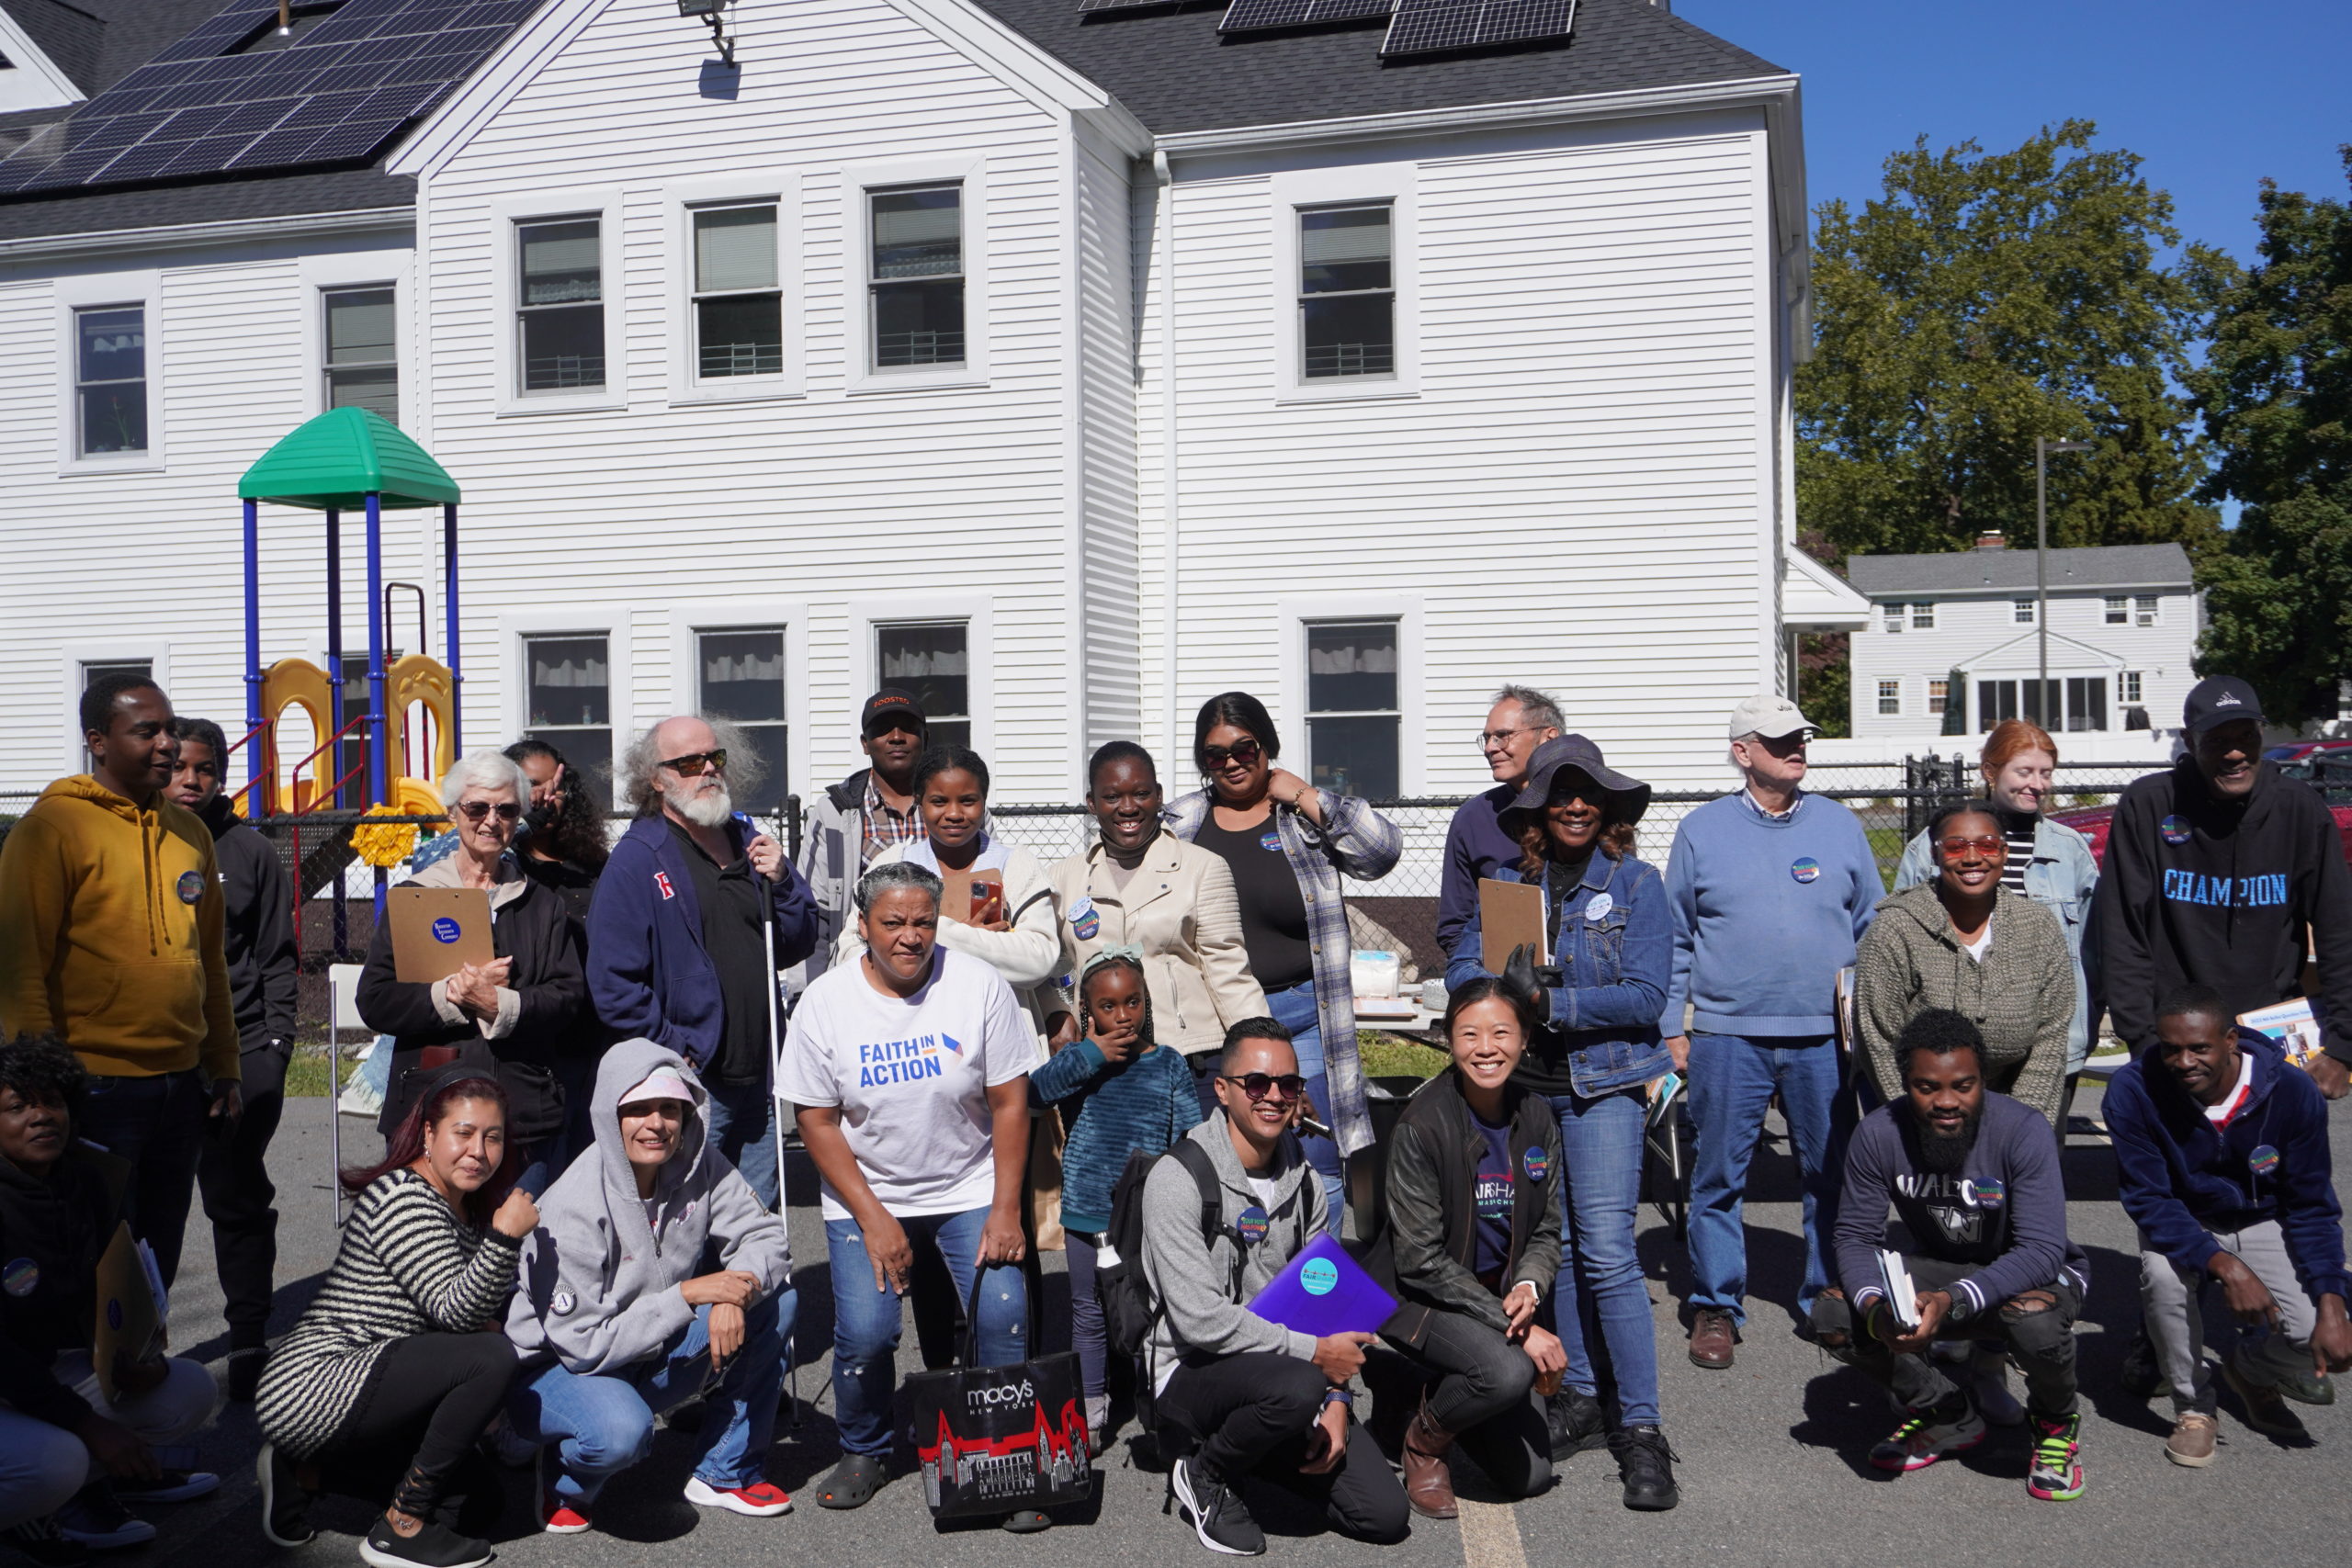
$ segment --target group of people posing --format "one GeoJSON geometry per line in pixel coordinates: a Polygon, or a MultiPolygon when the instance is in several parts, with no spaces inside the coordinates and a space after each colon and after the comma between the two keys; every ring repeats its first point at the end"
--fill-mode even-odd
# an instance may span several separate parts
{"type": "Polygon", "coordinates": [[[124,1219],[170,1277],[198,1168],[207,1170],[238,1397],[258,1399],[265,1529],[293,1546],[326,1491],[383,1504],[361,1550],[372,1563],[480,1564],[498,1478],[481,1446],[536,1465],[545,1529],[589,1530],[609,1478],[643,1458],[664,1412],[703,1400],[690,1502],[762,1517],[792,1506],[764,1474],[797,1306],[779,1186],[787,1123],[819,1175],[832,1305],[837,1466],[810,1487],[821,1507],[860,1507],[891,1478],[897,1352],[910,1303],[926,1364],[1012,1365],[1035,1353],[1039,1247],[1065,1249],[1090,1439],[1100,1450],[1120,1368],[1098,1295],[1125,1172],[1142,1155],[1140,1270],[1152,1314],[1132,1382],[1188,1525],[1216,1552],[1262,1551],[1243,1483],[1279,1483],[1368,1541],[1457,1511],[1448,1464],[1457,1444],[1510,1495],[1543,1491],[1560,1459],[1606,1444],[1630,1508],[1675,1506],[1652,1305],[1634,1241],[1651,1101],[1686,1083],[1691,1122],[1690,1359],[1728,1368],[1747,1318],[1744,1190],[1768,1104],[1780,1100],[1805,1188],[1800,1318],[1824,1348],[1886,1386],[1899,1419],[1873,1462],[1915,1470],[2026,1421],[2035,1497],[2081,1495],[2073,1325],[2089,1283],[2059,1178],[2066,1105],[2103,1013],[2135,1053],[2105,1100],[2126,1206],[2141,1231],[2147,1362],[2176,1404],[2171,1458],[2210,1461],[2216,1408],[2198,1309],[2208,1280],[2247,1327],[2220,1370],[2258,1430],[2301,1431],[2289,1407],[2352,1361],[2324,1104],[2351,1084],[2352,1038],[2299,1066],[2235,1015],[2299,994],[2315,938],[2318,998],[2352,1018],[2352,879],[2319,799],[2260,761],[2259,705],[2243,682],[2209,679],[2189,698],[2182,761],[2125,793],[2100,866],[2082,836],[2047,818],[2057,744],[2016,720],[1987,738],[1984,798],[1943,810],[1906,850],[1891,896],[1856,816],[1803,786],[1809,724],[1785,698],[1743,702],[1727,725],[1741,788],[1687,815],[1661,872],[1634,852],[1650,787],[1616,771],[1541,692],[1506,687],[1478,737],[1497,784],[1455,815],[1439,906],[1449,1060],[1377,1148],[1356,1035],[1342,879],[1378,879],[1399,859],[1398,830],[1368,804],[1283,771],[1274,723],[1247,693],[1212,697],[1194,724],[1199,789],[1170,801],[1145,749],[1114,741],[1087,765],[1093,841],[1051,868],[991,829],[986,761],[935,744],[911,696],[879,691],[860,714],[867,766],[819,801],[795,863],[733,804],[755,760],[716,721],[675,716],[641,735],[617,770],[636,818],[610,847],[582,782],[543,741],[464,757],[443,783],[451,831],[418,855],[414,881],[487,893],[495,957],[429,984],[405,980],[378,930],[357,1000],[394,1048],[382,1159],[343,1176],[353,1207],[326,1282],[288,1335],[267,1349],[271,1219],[262,1162],[291,1038],[290,938],[253,905],[291,902],[273,856],[220,799],[223,740],[145,682],[118,677],[85,702],[93,773],[56,784],[0,848],[0,1524],[52,1562],[148,1530],[123,1505],[198,1495],[207,1482],[173,1446],[210,1414],[209,1376],[165,1358],[96,1378],[88,1324],[97,1250],[124,1219]],[[1299,1334],[1248,1305],[1311,1238],[1340,1234],[1402,1305],[1375,1333],[1299,1334]],[[1546,939],[1487,964],[1480,881],[1539,885],[1546,939]],[[1393,1374],[1395,1468],[1351,1410],[1368,1356],[1393,1374]],[[1838,1045],[1840,971],[1852,975],[1849,1045],[1838,1045]]]}

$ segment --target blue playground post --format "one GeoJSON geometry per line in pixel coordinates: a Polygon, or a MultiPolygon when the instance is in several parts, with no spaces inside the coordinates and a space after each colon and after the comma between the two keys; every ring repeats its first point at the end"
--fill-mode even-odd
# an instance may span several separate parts
{"type": "MultiPolygon", "coordinates": [[[[365,498],[369,650],[368,674],[370,701],[368,755],[369,806],[383,804],[389,796],[388,746],[390,742],[386,682],[382,589],[380,492],[369,491],[365,498]]],[[[375,869],[374,907],[379,926],[385,914],[388,876],[384,867],[375,869]]]]}
{"type": "Polygon", "coordinates": [[[458,510],[456,502],[446,502],[443,508],[444,520],[446,627],[445,639],[446,662],[451,676],[450,714],[450,742],[453,755],[462,755],[461,716],[462,677],[460,672],[458,510]]]}
{"type": "MultiPolygon", "coordinates": [[[[262,726],[262,674],[260,654],[257,501],[248,499],[243,502],[243,524],[244,585],[244,636],[247,735],[250,739],[262,726]]],[[[248,740],[247,771],[258,777],[257,761],[269,750],[257,741],[248,740]]],[[[250,818],[263,816],[266,791],[247,797],[246,814],[250,818]]]]}

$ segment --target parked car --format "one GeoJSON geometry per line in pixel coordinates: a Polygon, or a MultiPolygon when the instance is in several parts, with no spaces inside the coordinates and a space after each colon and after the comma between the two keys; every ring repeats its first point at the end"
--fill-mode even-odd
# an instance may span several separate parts
{"type": "MultiPolygon", "coordinates": [[[[2320,752],[2308,754],[2299,765],[2304,772],[2290,772],[2288,765],[2279,769],[2283,777],[2296,778],[2320,790],[2329,805],[2347,862],[2352,862],[2352,743],[2346,743],[2348,749],[2343,753],[2320,752]]],[[[2051,819],[2085,834],[2096,860],[2103,866],[2104,853],[2115,807],[2108,806],[2051,814],[2051,819]]]]}
{"type": "Polygon", "coordinates": [[[2352,754],[2352,739],[2303,739],[2271,747],[2264,753],[2266,760],[2283,764],[2301,761],[2320,754],[2339,753],[2352,754]]]}

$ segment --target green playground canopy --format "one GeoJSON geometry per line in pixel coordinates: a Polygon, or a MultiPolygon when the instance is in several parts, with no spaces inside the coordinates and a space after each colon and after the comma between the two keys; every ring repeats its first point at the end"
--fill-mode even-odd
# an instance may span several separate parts
{"type": "Polygon", "coordinates": [[[345,406],[321,413],[278,441],[243,476],[238,489],[241,500],[266,501],[313,509],[359,509],[369,492],[378,493],[382,509],[419,508],[459,502],[459,487],[431,456],[396,425],[370,411],[345,406]]]}

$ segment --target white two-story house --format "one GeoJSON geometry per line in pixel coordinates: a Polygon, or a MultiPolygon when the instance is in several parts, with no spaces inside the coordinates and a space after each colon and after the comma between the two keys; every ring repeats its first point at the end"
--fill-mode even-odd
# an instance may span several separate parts
{"type": "Polygon", "coordinates": [[[1849,557],[1848,579],[1872,604],[1870,625],[1850,638],[1852,736],[1877,756],[1973,750],[1973,740],[2007,717],[2032,718],[2058,737],[2067,761],[2160,760],[2179,727],[2182,701],[2196,677],[2191,668],[2203,612],[2187,554],[2177,544],[2051,550],[2047,573],[2047,626],[2041,620],[2035,551],[2004,548],[1999,535],[1987,535],[1976,549],[1944,554],[1849,557]]]}
{"type": "MultiPolygon", "coordinates": [[[[915,686],[941,729],[989,756],[1001,800],[1069,800],[1091,746],[1140,736],[1188,788],[1192,714],[1207,694],[1240,686],[1267,700],[1296,771],[1373,795],[1468,792],[1487,780],[1473,738],[1498,682],[1549,685],[1618,764],[1668,787],[1720,779],[1722,715],[1748,692],[1783,684],[1790,628],[1860,625],[1860,599],[1793,560],[1790,377],[1811,335],[1797,78],[1643,0],[1524,7],[1403,0],[1325,26],[1308,4],[1089,6],[1078,0],[735,0],[701,19],[673,0],[297,0],[284,34],[271,0],[0,0],[0,52],[39,67],[0,118],[0,789],[27,789],[79,762],[70,708],[90,670],[143,663],[187,712],[243,715],[238,477],[271,443],[322,409],[356,401],[393,417],[461,483],[467,742],[540,732],[592,765],[664,714],[702,707],[752,723],[779,791],[809,794],[854,768],[856,706],[880,682],[915,686]]],[[[319,516],[263,508],[263,658],[322,653],[326,617],[319,516]]],[[[402,512],[386,521],[387,575],[439,603],[438,521],[402,512]]],[[[403,586],[391,609],[395,641],[444,655],[403,586]]],[[[364,646],[365,591],[345,588],[344,647],[364,646]]]]}

